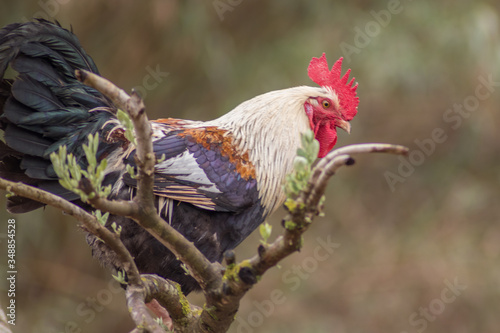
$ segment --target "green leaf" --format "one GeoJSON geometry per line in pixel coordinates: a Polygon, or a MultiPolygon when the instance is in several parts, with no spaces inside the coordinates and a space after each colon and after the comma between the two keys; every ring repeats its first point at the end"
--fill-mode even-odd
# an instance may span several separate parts
{"type": "Polygon", "coordinates": [[[105,197],[106,197],[111,193],[112,187],[113,186],[109,185],[105,187],[104,187],[100,193],[100,196],[105,197]]]}
{"type": "Polygon", "coordinates": [[[189,275],[191,275],[189,270],[187,266],[183,263],[180,264],[182,269],[185,271],[185,275],[191,276],[189,275]]]}
{"type": "Polygon", "coordinates": [[[97,154],[99,143],[99,133],[88,135],[88,144],[82,145],[88,165],[86,170],[82,170],[75,156],[67,153],[67,146],[60,146],[58,153],[52,153],[50,156],[55,171],[59,179],[60,184],[65,188],[79,195],[82,201],[86,202],[89,198],[93,198],[97,195],[107,197],[111,191],[111,187],[102,188],[102,182],[105,177],[105,170],[107,166],[107,161],[104,157],[97,165],[97,154]],[[90,182],[94,190],[90,195],[86,195],[79,187],[79,183],[82,178],[87,178],[90,182]]]}
{"type": "Polygon", "coordinates": [[[117,271],[117,275],[112,275],[112,276],[115,280],[121,284],[127,285],[128,284],[126,280],[125,279],[125,273],[121,271],[117,271]]]}
{"type": "Polygon", "coordinates": [[[262,223],[259,228],[259,231],[262,238],[261,242],[264,244],[267,244],[267,240],[268,240],[271,234],[272,230],[272,226],[266,221],[267,222],[262,223]]]}
{"type": "Polygon", "coordinates": [[[318,155],[320,147],[319,142],[318,140],[314,140],[311,145],[311,155],[313,159],[312,161],[313,163],[316,159],[318,155]]]}
{"type": "Polygon", "coordinates": [[[286,220],[288,221],[285,221],[284,225],[286,229],[292,231],[290,230],[294,230],[297,226],[296,223],[292,222],[294,221],[286,220]]]}
{"type": "MultiPolygon", "coordinates": [[[[96,169],[96,173],[99,178],[105,169],[106,169],[107,165],[107,159],[103,159],[96,169]]],[[[102,176],[104,176],[103,174],[102,176]]]]}
{"type": "Polygon", "coordinates": [[[136,139],[135,139],[133,123],[128,114],[122,110],[118,110],[117,115],[117,117],[120,122],[125,129],[125,133],[124,134],[127,139],[132,143],[135,145],[137,145],[136,139]]]}
{"type": "Polygon", "coordinates": [[[105,226],[106,223],[109,216],[109,212],[108,212],[103,215],[101,211],[99,210],[97,210],[92,213],[96,218],[101,225],[105,226]]]}
{"type": "Polygon", "coordinates": [[[300,191],[304,190],[307,185],[311,172],[311,167],[317,157],[319,150],[319,142],[314,137],[314,133],[310,130],[301,135],[301,141],[302,147],[297,149],[297,155],[294,161],[294,171],[286,177],[286,182],[284,186],[285,192],[288,198],[298,195],[300,191]]]}
{"type": "MultiPolygon", "coordinates": [[[[94,155],[97,153],[99,144],[99,136],[97,132],[94,135],[93,141],[94,145],[94,150],[93,148],[94,155]]],[[[89,135],[89,141],[92,136],[93,135],[89,135]]]]}
{"type": "Polygon", "coordinates": [[[166,157],[165,153],[164,155],[163,153],[159,159],[157,157],[157,160],[156,164],[163,163],[161,162],[165,161],[166,157]]]}
{"type": "Polygon", "coordinates": [[[312,130],[308,130],[303,134],[301,136],[302,147],[308,147],[311,142],[315,139],[314,136],[314,134],[312,130]]]}
{"type": "Polygon", "coordinates": [[[131,177],[132,179],[136,179],[137,178],[137,174],[134,167],[128,164],[126,165],[126,169],[128,173],[131,177]]]}
{"type": "Polygon", "coordinates": [[[114,222],[111,224],[112,228],[117,235],[120,235],[122,230],[122,226],[116,224],[116,222],[114,222]]]}
{"type": "Polygon", "coordinates": [[[304,170],[308,170],[309,166],[309,164],[307,158],[300,156],[296,156],[294,160],[294,169],[297,171],[304,170]]]}

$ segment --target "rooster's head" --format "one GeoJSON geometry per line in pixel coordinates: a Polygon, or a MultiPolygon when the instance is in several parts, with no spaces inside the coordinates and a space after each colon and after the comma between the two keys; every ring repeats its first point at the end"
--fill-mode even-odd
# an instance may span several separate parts
{"type": "Polygon", "coordinates": [[[354,78],[348,83],[350,68],[341,78],[341,66],[343,57],[336,61],[331,70],[329,69],[324,52],[320,58],[313,58],[310,63],[308,69],[308,74],[311,79],[329,92],[328,97],[321,96],[309,98],[304,105],[305,111],[310,123],[311,128],[314,132],[315,138],[320,142],[320,149],[318,157],[324,157],[333,147],[337,140],[336,128],[339,127],[350,133],[350,125],[349,121],[356,115],[359,99],[356,95],[357,84],[353,86],[354,78]]]}

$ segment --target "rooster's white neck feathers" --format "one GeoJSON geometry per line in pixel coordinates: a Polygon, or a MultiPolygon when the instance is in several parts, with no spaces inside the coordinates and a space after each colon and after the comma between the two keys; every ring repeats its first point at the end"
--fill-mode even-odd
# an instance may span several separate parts
{"type": "Polygon", "coordinates": [[[285,197],[282,187],[285,176],[293,171],[293,163],[297,150],[301,144],[301,134],[310,129],[309,120],[305,112],[304,104],[309,98],[320,97],[326,97],[334,100],[338,100],[337,96],[332,90],[318,87],[301,86],[282,90],[274,91],[261,95],[242,103],[230,112],[214,120],[205,122],[205,126],[217,126],[228,131],[234,139],[234,143],[239,151],[248,152],[250,161],[255,165],[260,198],[265,210],[266,215],[271,213],[284,202],[285,197]]]}

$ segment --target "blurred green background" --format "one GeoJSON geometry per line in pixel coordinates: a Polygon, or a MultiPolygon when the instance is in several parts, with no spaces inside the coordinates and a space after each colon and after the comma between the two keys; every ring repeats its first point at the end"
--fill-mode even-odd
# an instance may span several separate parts
{"type": "MultiPolygon", "coordinates": [[[[101,74],[127,90],[136,87],[144,94],[149,118],[172,117],[206,120],[219,116],[245,100],[267,91],[299,85],[313,85],[305,72],[310,58],[326,52],[330,64],[344,55],[344,70],[350,67],[359,85],[359,114],[352,122],[352,135],[340,134],[338,145],[368,142],[388,142],[408,145],[412,150],[410,161],[391,156],[376,155],[359,157],[355,166],[340,171],[329,184],[325,218],[318,219],[306,235],[304,249],[274,269],[243,299],[238,318],[230,332],[499,332],[500,299],[500,142],[498,134],[500,98],[500,3],[496,1],[347,1],[186,1],[49,0],[29,1],[1,1],[0,26],[35,16],[56,19],[65,27],[71,26],[100,69],[101,74]],[[335,244],[328,253],[321,245],[329,241],[335,244]]],[[[123,293],[116,288],[109,273],[94,261],[76,222],[54,209],[50,208],[15,217],[0,209],[0,233],[6,232],[7,218],[17,219],[17,323],[13,332],[127,332],[134,328],[126,310],[123,293]]],[[[237,249],[237,258],[242,259],[255,254],[259,236],[254,234],[237,249]]],[[[274,236],[280,233],[281,210],[271,218],[274,236]]],[[[7,280],[1,279],[0,301],[5,308],[7,280]]],[[[2,233],[0,245],[4,254],[6,239],[2,233]]],[[[191,296],[194,303],[202,300],[196,295],[191,296]]]]}

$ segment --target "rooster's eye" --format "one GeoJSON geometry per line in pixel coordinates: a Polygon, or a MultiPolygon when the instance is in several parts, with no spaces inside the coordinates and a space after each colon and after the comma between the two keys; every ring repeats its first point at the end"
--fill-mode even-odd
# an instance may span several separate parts
{"type": "Polygon", "coordinates": [[[329,108],[331,104],[330,103],[329,101],[325,100],[322,102],[322,106],[326,109],[329,108]]]}

